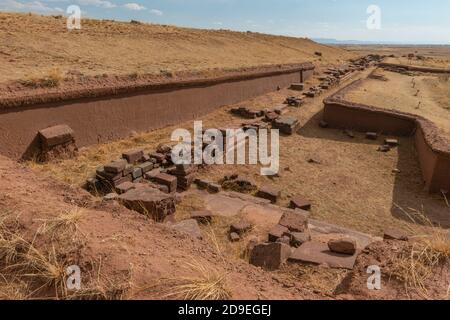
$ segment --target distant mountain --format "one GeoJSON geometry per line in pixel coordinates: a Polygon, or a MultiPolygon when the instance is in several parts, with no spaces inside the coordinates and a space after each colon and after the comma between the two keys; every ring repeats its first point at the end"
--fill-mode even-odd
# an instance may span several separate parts
{"type": "Polygon", "coordinates": [[[321,44],[330,45],[381,45],[414,46],[425,46],[429,45],[436,46],[446,46],[449,44],[429,43],[423,43],[421,44],[409,42],[405,42],[383,41],[375,41],[353,40],[340,40],[329,38],[312,38],[311,40],[321,44]]]}
{"type": "Polygon", "coordinates": [[[312,40],[316,42],[321,44],[342,45],[366,45],[387,44],[395,44],[392,42],[381,42],[371,41],[351,40],[340,40],[328,38],[313,38],[312,40]]]}

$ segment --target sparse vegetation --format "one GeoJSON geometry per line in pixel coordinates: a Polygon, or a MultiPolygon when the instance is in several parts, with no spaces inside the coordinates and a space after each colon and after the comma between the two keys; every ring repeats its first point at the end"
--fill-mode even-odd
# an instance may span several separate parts
{"type": "Polygon", "coordinates": [[[164,296],[167,298],[175,298],[187,300],[227,300],[232,296],[227,286],[227,274],[223,272],[218,271],[212,267],[208,267],[198,262],[194,261],[191,263],[187,263],[184,267],[195,273],[197,276],[184,276],[176,278],[167,279],[163,279],[164,286],[167,286],[168,293],[164,296]]]}

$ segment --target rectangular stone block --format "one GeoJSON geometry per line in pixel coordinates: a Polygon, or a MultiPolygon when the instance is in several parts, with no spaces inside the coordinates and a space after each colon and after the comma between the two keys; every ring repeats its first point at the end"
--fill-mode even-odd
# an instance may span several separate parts
{"type": "Polygon", "coordinates": [[[172,192],[176,192],[177,188],[177,177],[164,173],[159,173],[158,175],[154,176],[151,180],[155,182],[166,186],[169,188],[169,192],[172,193],[172,192]]]}
{"type": "Polygon", "coordinates": [[[110,163],[104,166],[104,170],[109,173],[117,174],[123,172],[128,164],[126,160],[120,159],[122,160],[117,160],[110,163]]]}
{"type": "Polygon", "coordinates": [[[39,135],[44,146],[48,148],[63,144],[70,142],[74,140],[74,132],[69,126],[65,125],[56,125],[39,131],[39,135]]]}
{"type": "Polygon", "coordinates": [[[153,168],[154,167],[152,162],[148,161],[149,162],[145,162],[141,164],[137,165],[138,166],[136,167],[141,169],[143,173],[146,173],[152,170],[153,168]]]}
{"type": "Polygon", "coordinates": [[[135,164],[142,160],[144,154],[143,150],[131,150],[122,154],[122,157],[128,161],[128,163],[133,164],[135,164]]]}

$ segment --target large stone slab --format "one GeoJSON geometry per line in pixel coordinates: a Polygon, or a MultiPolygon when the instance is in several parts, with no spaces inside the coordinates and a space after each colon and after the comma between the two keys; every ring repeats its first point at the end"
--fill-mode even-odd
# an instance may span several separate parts
{"type": "Polygon", "coordinates": [[[56,125],[39,131],[39,135],[44,146],[48,148],[63,144],[70,142],[74,140],[74,132],[69,126],[65,125],[56,125]]]}
{"type": "Polygon", "coordinates": [[[119,196],[120,202],[130,209],[150,216],[157,221],[163,221],[166,216],[172,214],[176,211],[176,199],[172,196],[164,193],[158,190],[145,185],[139,185],[138,187],[127,192],[119,196]]]}
{"type": "Polygon", "coordinates": [[[353,255],[349,255],[334,253],[330,251],[327,244],[321,242],[311,241],[303,244],[298,248],[294,250],[292,254],[289,259],[290,261],[297,262],[310,263],[320,265],[325,264],[332,268],[353,269],[358,253],[358,252],[353,255]]]}

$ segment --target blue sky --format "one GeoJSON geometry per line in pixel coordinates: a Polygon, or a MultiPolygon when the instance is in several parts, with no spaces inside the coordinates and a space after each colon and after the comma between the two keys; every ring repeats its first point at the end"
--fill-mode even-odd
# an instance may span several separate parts
{"type": "Polygon", "coordinates": [[[389,42],[410,43],[450,44],[450,1],[446,0],[299,0],[100,0],[0,0],[0,10],[7,11],[35,12],[45,14],[64,13],[67,7],[72,4],[79,5],[84,16],[122,20],[138,20],[150,22],[202,28],[219,28],[243,31],[250,31],[316,38],[333,38],[343,40],[389,41],[389,42]],[[381,30],[367,30],[366,23],[369,16],[366,9],[373,4],[381,8],[381,30]]]}

